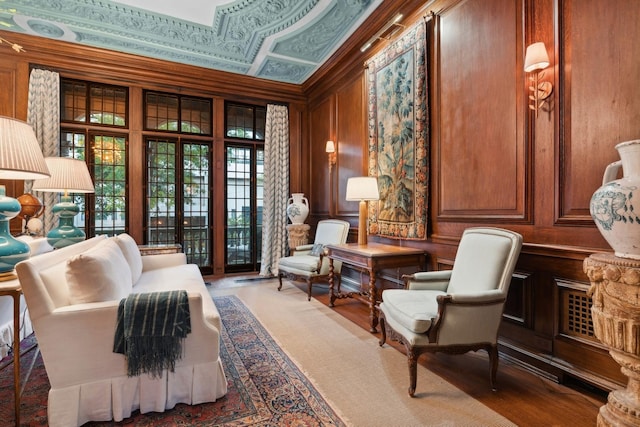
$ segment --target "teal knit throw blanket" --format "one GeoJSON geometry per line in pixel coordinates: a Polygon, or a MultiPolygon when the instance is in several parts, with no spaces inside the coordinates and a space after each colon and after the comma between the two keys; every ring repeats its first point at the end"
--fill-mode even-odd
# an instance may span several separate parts
{"type": "Polygon", "coordinates": [[[120,301],[118,309],[113,351],[125,355],[128,367],[128,376],[136,376],[146,372],[155,378],[161,377],[164,370],[168,369],[173,373],[175,369],[175,362],[182,357],[182,341],[191,330],[188,296],[185,290],[132,294],[120,301]]]}

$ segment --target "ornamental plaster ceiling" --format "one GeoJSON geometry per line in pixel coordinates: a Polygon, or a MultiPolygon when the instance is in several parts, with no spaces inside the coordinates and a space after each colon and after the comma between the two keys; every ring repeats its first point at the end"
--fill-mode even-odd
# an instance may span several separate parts
{"type": "Polygon", "coordinates": [[[0,29],[118,51],[288,83],[300,84],[310,77],[384,0],[106,0],[0,0],[0,29]]]}

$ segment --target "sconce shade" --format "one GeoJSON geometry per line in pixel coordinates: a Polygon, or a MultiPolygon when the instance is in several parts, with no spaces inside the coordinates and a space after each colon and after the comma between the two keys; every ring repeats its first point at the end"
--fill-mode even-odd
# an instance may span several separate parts
{"type": "Polygon", "coordinates": [[[0,116],[0,179],[16,179],[25,180],[46,178],[50,176],[49,170],[42,154],[42,152],[32,127],[25,122],[12,118],[0,116]]]}
{"type": "Polygon", "coordinates": [[[50,192],[75,193],[94,193],[94,186],[92,180],[85,162],[77,159],[58,157],[47,157],[45,161],[51,173],[51,177],[46,179],[35,180],[32,189],[36,191],[50,192]]]}
{"type": "Polygon", "coordinates": [[[353,177],[348,179],[346,190],[346,201],[379,200],[379,195],[378,186],[376,177],[353,177]]]}
{"type": "Polygon", "coordinates": [[[326,153],[335,153],[335,145],[334,141],[330,140],[329,139],[326,143],[326,145],[325,149],[326,153]]]}
{"type": "Polygon", "coordinates": [[[525,57],[524,72],[531,72],[535,70],[542,69],[548,67],[550,63],[546,48],[543,42],[537,42],[527,46],[525,57]]]}

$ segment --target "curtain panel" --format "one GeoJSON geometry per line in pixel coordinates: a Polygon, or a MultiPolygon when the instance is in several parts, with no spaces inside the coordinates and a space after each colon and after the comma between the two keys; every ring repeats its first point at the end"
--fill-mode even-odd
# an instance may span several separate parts
{"type": "MultiPolygon", "coordinates": [[[[28,100],[28,107],[27,122],[31,125],[40,144],[44,157],[54,157],[59,156],[60,132],[60,94],[59,73],[47,70],[34,69],[30,73],[28,100]]],[[[41,200],[45,208],[43,220],[44,226],[44,235],[53,228],[55,219],[51,208],[58,202],[58,194],[46,192],[37,192],[36,196],[41,200]]],[[[32,180],[25,181],[24,192],[31,192],[32,180]]]]}
{"type": "Polygon", "coordinates": [[[267,109],[264,154],[264,181],[263,213],[261,276],[274,276],[277,272],[277,264],[279,259],[284,256],[287,246],[286,232],[287,218],[286,212],[289,189],[289,123],[288,110],[286,106],[268,104],[267,109]]]}

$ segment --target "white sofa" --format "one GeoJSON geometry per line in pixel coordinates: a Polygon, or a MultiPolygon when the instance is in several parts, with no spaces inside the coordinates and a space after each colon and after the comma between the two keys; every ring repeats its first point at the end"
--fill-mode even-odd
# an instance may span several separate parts
{"type": "Polygon", "coordinates": [[[51,386],[48,402],[48,420],[50,426],[66,426],[81,425],[89,421],[121,421],[138,408],[141,413],[160,412],[174,407],[177,403],[196,404],[214,401],[227,393],[227,383],[219,353],[221,320],[197,266],[187,263],[183,253],[141,256],[131,236],[122,235],[117,238],[100,236],[21,262],[16,266],[51,386]],[[125,356],[112,352],[118,305],[123,294],[185,289],[188,293],[192,331],[183,342],[183,357],[176,362],[174,373],[165,371],[160,379],[146,374],[128,378],[125,356]]]}

